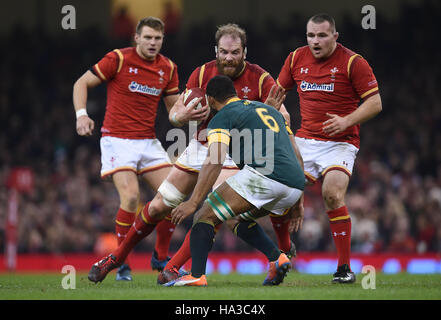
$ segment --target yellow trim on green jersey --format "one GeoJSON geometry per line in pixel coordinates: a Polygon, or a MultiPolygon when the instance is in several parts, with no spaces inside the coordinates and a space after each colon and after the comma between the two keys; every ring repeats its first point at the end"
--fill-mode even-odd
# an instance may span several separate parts
{"type": "Polygon", "coordinates": [[[210,145],[215,142],[218,142],[226,144],[228,146],[230,143],[231,137],[228,130],[222,129],[212,129],[214,130],[210,130],[207,135],[208,145],[210,145]]]}

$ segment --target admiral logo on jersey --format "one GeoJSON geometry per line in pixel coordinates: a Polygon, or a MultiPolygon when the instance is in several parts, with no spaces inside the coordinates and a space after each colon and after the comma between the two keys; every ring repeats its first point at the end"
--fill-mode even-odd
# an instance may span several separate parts
{"type": "Polygon", "coordinates": [[[137,92],[151,95],[158,96],[161,94],[161,89],[157,89],[153,87],[152,88],[147,86],[147,85],[138,84],[136,81],[132,81],[129,85],[129,87],[128,87],[131,92],[137,92]]]}
{"type": "Polygon", "coordinates": [[[318,91],[333,92],[334,90],[334,83],[324,84],[310,83],[306,81],[303,80],[300,85],[300,89],[303,91],[318,91]]]}

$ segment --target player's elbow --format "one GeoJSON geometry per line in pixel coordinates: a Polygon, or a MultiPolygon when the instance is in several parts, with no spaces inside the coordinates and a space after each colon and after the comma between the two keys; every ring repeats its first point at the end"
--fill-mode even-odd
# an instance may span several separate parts
{"type": "Polygon", "coordinates": [[[81,78],[80,78],[76,80],[73,86],[74,91],[80,87],[81,85],[81,78]]]}
{"type": "Polygon", "coordinates": [[[378,94],[373,97],[374,99],[374,109],[377,115],[378,114],[382,111],[382,102],[380,94],[378,94]]]}
{"type": "Polygon", "coordinates": [[[74,93],[76,91],[83,90],[87,90],[88,87],[86,79],[85,79],[83,75],[82,77],[78,78],[75,82],[73,86],[74,93]]]}
{"type": "Polygon", "coordinates": [[[74,84],[74,90],[75,88],[82,89],[86,89],[92,88],[97,86],[101,83],[101,79],[96,76],[89,70],[88,70],[79,78],[77,80],[74,84]]]}
{"type": "Polygon", "coordinates": [[[382,103],[381,99],[380,94],[376,94],[368,98],[368,100],[366,101],[368,104],[371,116],[371,117],[375,116],[381,112],[382,110],[382,103]]]}

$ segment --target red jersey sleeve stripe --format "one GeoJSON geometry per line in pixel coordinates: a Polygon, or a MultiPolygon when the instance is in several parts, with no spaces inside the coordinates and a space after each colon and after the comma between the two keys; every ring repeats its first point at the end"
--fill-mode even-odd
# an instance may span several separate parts
{"type": "Polygon", "coordinates": [[[119,73],[122,67],[124,59],[124,57],[120,50],[119,49],[115,49],[114,52],[116,52],[119,57],[119,63],[117,71],[117,73],[119,73]]]}

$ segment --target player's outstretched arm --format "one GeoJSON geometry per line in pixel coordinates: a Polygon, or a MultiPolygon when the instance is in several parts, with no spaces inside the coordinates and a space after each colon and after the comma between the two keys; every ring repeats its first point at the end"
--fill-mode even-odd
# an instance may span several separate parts
{"type": "Polygon", "coordinates": [[[94,127],[94,122],[88,115],[86,110],[88,89],[96,86],[100,84],[101,80],[97,77],[89,70],[76,81],[73,87],[73,101],[74,107],[76,114],[76,127],[77,133],[81,136],[88,136],[92,135],[94,127]]]}

